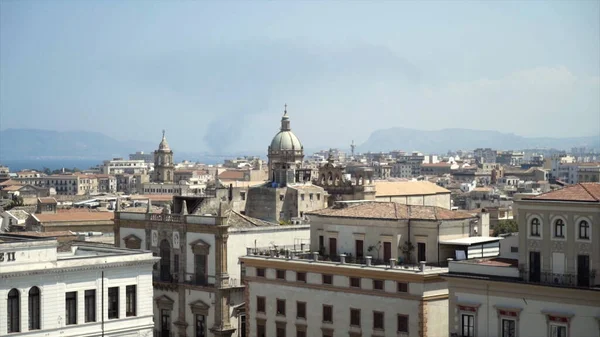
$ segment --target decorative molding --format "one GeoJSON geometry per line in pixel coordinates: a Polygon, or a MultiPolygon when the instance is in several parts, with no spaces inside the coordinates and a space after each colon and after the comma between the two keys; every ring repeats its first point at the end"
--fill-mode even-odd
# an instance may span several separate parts
{"type": "Polygon", "coordinates": [[[158,296],[160,297],[155,298],[155,302],[158,308],[160,309],[173,310],[174,302],[174,300],[169,297],[165,295],[158,296]]]}
{"type": "Polygon", "coordinates": [[[592,248],[591,243],[579,243],[578,247],[579,251],[579,252],[587,254],[591,254],[592,250],[592,248]]]}
{"type": "Polygon", "coordinates": [[[172,236],[173,245],[173,249],[175,249],[179,250],[180,248],[180,235],[178,231],[173,231],[172,236]]]}
{"type": "Polygon", "coordinates": [[[208,316],[208,312],[211,306],[201,300],[197,300],[189,304],[191,310],[194,315],[201,315],[208,316]]]}
{"type": "Polygon", "coordinates": [[[158,231],[156,230],[151,230],[151,239],[152,247],[157,247],[158,245],[158,231]]]}
{"type": "Polygon", "coordinates": [[[563,241],[552,241],[552,252],[564,252],[565,242],[563,241]]]}
{"type": "Polygon", "coordinates": [[[528,242],[528,246],[529,250],[539,251],[539,247],[540,245],[539,240],[531,239],[529,239],[528,242]]]}
{"type": "Polygon", "coordinates": [[[209,255],[210,248],[210,244],[209,244],[201,239],[199,239],[190,243],[191,248],[194,255],[209,255]]]}
{"type": "Polygon", "coordinates": [[[131,249],[141,249],[141,245],[142,239],[133,234],[130,234],[122,239],[124,242],[126,248],[131,249]]]}

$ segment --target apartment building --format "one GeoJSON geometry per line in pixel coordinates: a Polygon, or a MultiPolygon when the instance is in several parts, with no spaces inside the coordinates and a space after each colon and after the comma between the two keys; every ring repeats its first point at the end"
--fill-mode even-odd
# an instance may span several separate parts
{"type": "Polygon", "coordinates": [[[162,214],[119,211],[115,213],[115,241],[117,245],[134,249],[147,249],[162,259],[153,272],[154,288],[153,306],[156,335],[161,337],[182,336],[245,336],[246,327],[245,304],[242,281],[244,269],[237,259],[246,253],[246,246],[269,246],[272,241],[280,243],[282,247],[301,247],[303,241],[308,245],[309,228],[305,225],[290,225],[282,226],[246,216],[231,209],[231,203],[221,203],[220,198],[178,196],[173,198],[173,214],[168,210],[162,214]],[[210,202],[214,203],[212,209],[199,206],[210,202]]]}
{"type": "Polygon", "coordinates": [[[151,169],[153,164],[147,162],[143,159],[135,160],[119,158],[114,158],[111,160],[107,160],[103,161],[101,168],[102,173],[105,174],[111,175],[127,173],[130,174],[148,174],[151,169]]]}
{"type": "Polygon", "coordinates": [[[449,263],[449,273],[444,276],[448,281],[449,291],[449,328],[452,336],[546,336],[551,337],[600,336],[600,281],[596,271],[600,269],[600,232],[597,225],[600,217],[600,184],[583,183],[535,196],[527,196],[515,202],[519,227],[518,244],[518,259],[504,257],[471,261],[454,261],[449,263]]]}
{"type": "Polygon", "coordinates": [[[239,258],[245,268],[247,328],[248,336],[447,336],[447,287],[439,275],[447,272],[445,261],[456,254],[470,258],[498,255],[499,250],[498,239],[471,235],[487,227],[487,216],[478,217],[462,212],[455,212],[432,206],[412,206],[389,202],[346,201],[327,209],[306,213],[310,220],[310,249],[281,251],[248,247],[246,256],[239,258]]]}
{"type": "Polygon", "coordinates": [[[22,235],[0,234],[0,298],[3,302],[0,306],[0,336],[18,335],[31,336],[111,336],[117,337],[151,336],[153,331],[152,312],[152,265],[159,259],[152,257],[151,252],[116,248],[106,245],[79,242],[60,246],[55,238],[37,237],[22,235]]]}

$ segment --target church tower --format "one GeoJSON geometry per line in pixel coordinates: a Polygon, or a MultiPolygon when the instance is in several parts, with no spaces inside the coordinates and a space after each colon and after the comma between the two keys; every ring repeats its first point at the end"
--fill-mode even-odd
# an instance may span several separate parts
{"type": "Polygon", "coordinates": [[[158,149],[154,153],[154,168],[153,181],[161,183],[172,183],[174,178],[174,172],[173,153],[168,144],[165,136],[165,132],[163,129],[163,136],[158,149]]]}
{"type": "Polygon", "coordinates": [[[288,184],[296,183],[296,170],[301,167],[304,156],[303,147],[299,140],[291,130],[290,119],[287,113],[287,104],[286,106],[281,121],[280,131],[275,135],[268,149],[268,160],[269,178],[271,182],[284,186],[288,184]]]}

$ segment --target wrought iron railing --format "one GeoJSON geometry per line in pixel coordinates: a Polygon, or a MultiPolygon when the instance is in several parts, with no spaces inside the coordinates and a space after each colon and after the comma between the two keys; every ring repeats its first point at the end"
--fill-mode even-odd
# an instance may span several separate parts
{"type": "Polygon", "coordinates": [[[535,272],[524,270],[520,270],[520,277],[528,282],[533,283],[552,285],[589,288],[595,286],[595,270],[591,270],[588,275],[582,274],[581,275],[568,273],[537,272],[535,272]]]}
{"type": "Polygon", "coordinates": [[[154,332],[153,337],[173,337],[173,333],[169,330],[162,330],[154,329],[154,332]]]}

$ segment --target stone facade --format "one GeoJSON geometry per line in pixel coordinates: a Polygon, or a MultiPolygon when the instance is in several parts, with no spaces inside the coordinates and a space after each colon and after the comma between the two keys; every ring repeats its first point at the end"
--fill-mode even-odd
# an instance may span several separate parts
{"type": "Polygon", "coordinates": [[[154,172],[153,174],[154,178],[154,182],[165,183],[173,183],[175,169],[173,159],[173,152],[170,148],[168,144],[166,139],[164,129],[163,132],[163,137],[158,149],[154,153],[154,172]]]}

